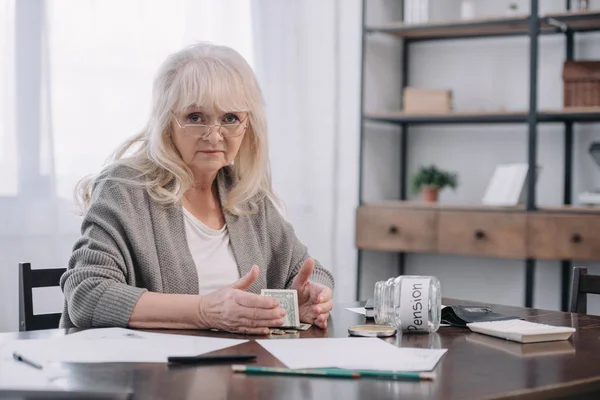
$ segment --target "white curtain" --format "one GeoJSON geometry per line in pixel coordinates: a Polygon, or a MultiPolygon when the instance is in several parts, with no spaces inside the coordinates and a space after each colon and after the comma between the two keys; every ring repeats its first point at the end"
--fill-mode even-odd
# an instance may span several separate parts
{"type": "MultiPolygon", "coordinates": [[[[86,174],[98,172],[111,151],[121,142],[141,129],[149,110],[152,79],[160,63],[168,54],[194,41],[208,41],[235,47],[252,65],[254,56],[250,0],[46,0],[0,0],[0,331],[17,331],[18,308],[17,263],[29,260],[34,268],[65,267],[79,231],[80,218],[76,217],[72,197],[75,183],[86,174]],[[14,65],[26,66],[17,74],[14,65]]],[[[44,305],[60,297],[60,292],[41,292],[38,312],[45,312],[44,305]]]]}
{"type": "Polygon", "coordinates": [[[275,190],[286,204],[288,214],[300,238],[308,247],[313,256],[333,272],[336,280],[335,301],[346,302],[355,300],[356,264],[356,250],[354,246],[354,222],[355,208],[358,202],[358,159],[359,125],[361,0],[253,0],[253,11],[256,58],[255,65],[267,103],[271,163],[275,190]]]}

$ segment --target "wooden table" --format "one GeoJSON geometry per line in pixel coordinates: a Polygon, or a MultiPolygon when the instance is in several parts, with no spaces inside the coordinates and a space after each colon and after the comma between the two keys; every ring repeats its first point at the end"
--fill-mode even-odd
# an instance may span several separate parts
{"type": "MultiPolygon", "coordinates": [[[[132,392],[135,399],[188,399],[192,398],[266,400],[270,399],[305,400],[316,398],[331,399],[497,399],[600,398],[600,317],[506,306],[491,306],[496,312],[524,317],[528,320],[556,325],[576,327],[577,331],[569,341],[523,345],[477,334],[461,328],[441,327],[437,333],[425,335],[401,335],[386,340],[397,345],[426,348],[449,348],[435,369],[438,379],[433,382],[418,382],[365,379],[357,380],[271,376],[248,376],[231,373],[229,366],[170,367],[165,364],[122,364],[68,365],[68,382],[73,389],[98,387],[132,392]]],[[[347,337],[347,326],[364,322],[363,316],[344,310],[352,304],[335,307],[327,331],[313,328],[300,334],[301,338],[347,337]]],[[[222,354],[241,353],[258,353],[256,365],[283,366],[280,362],[254,342],[250,342],[217,352],[222,354]]],[[[0,344],[10,339],[45,338],[68,334],[63,330],[0,334],[0,344]]],[[[210,332],[184,332],[188,334],[238,338],[248,337],[210,332]]],[[[444,304],[464,304],[468,303],[446,299],[444,304]]]]}

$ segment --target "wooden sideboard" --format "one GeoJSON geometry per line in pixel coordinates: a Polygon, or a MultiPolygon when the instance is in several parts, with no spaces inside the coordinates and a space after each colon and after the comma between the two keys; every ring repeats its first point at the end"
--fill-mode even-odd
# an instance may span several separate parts
{"type": "Polygon", "coordinates": [[[382,251],[454,254],[493,257],[497,258],[590,261],[600,260],[600,209],[592,208],[561,207],[554,209],[543,209],[533,212],[519,208],[497,207],[460,207],[432,205],[395,201],[378,203],[367,203],[357,209],[356,245],[359,249],[382,251]]]}

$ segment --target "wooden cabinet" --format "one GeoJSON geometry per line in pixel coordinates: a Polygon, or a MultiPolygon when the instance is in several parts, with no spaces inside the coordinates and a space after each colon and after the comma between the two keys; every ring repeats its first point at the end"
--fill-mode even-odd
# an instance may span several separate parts
{"type": "Polygon", "coordinates": [[[445,207],[409,204],[402,202],[366,204],[357,209],[357,219],[356,244],[359,249],[382,251],[452,254],[501,258],[594,261],[600,261],[600,213],[563,211],[555,212],[544,211],[528,212],[522,210],[494,208],[468,210],[460,207],[445,207]]]}
{"type": "Polygon", "coordinates": [[[442,210],[439,214],[438,231],[438,252],[441,253],[496,257],[503,258],[525,258],[526,252],[525,238],[526,218],[525,212],[485,212],[451,211],[442,210]]]}
{"type": "Polygon", "coordinates": [[[587,260],[591,261],[600,260],[600,215],[593,214],[541,213],[531,213],[528,217],[528,253],[531,258],[558,260],[587,260]]]}
{"type": "Polygon", "coordinates": [[[410,209],[399,207],[366,205],[358,208],[357,213],[357,221],[356,244],[358,248],[367,250],[419,252],[435,252],[436,246],[435,210],[419,209],[410,209]]]}

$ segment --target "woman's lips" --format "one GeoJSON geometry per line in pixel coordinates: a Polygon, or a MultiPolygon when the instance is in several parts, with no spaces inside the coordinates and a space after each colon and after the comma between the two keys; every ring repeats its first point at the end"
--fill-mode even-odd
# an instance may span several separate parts
{"type": "Polygon", "coordinates": [[[202,150],[201,153],[208,155],[216,155],[224,152],[221,150],[202,150]]]}

